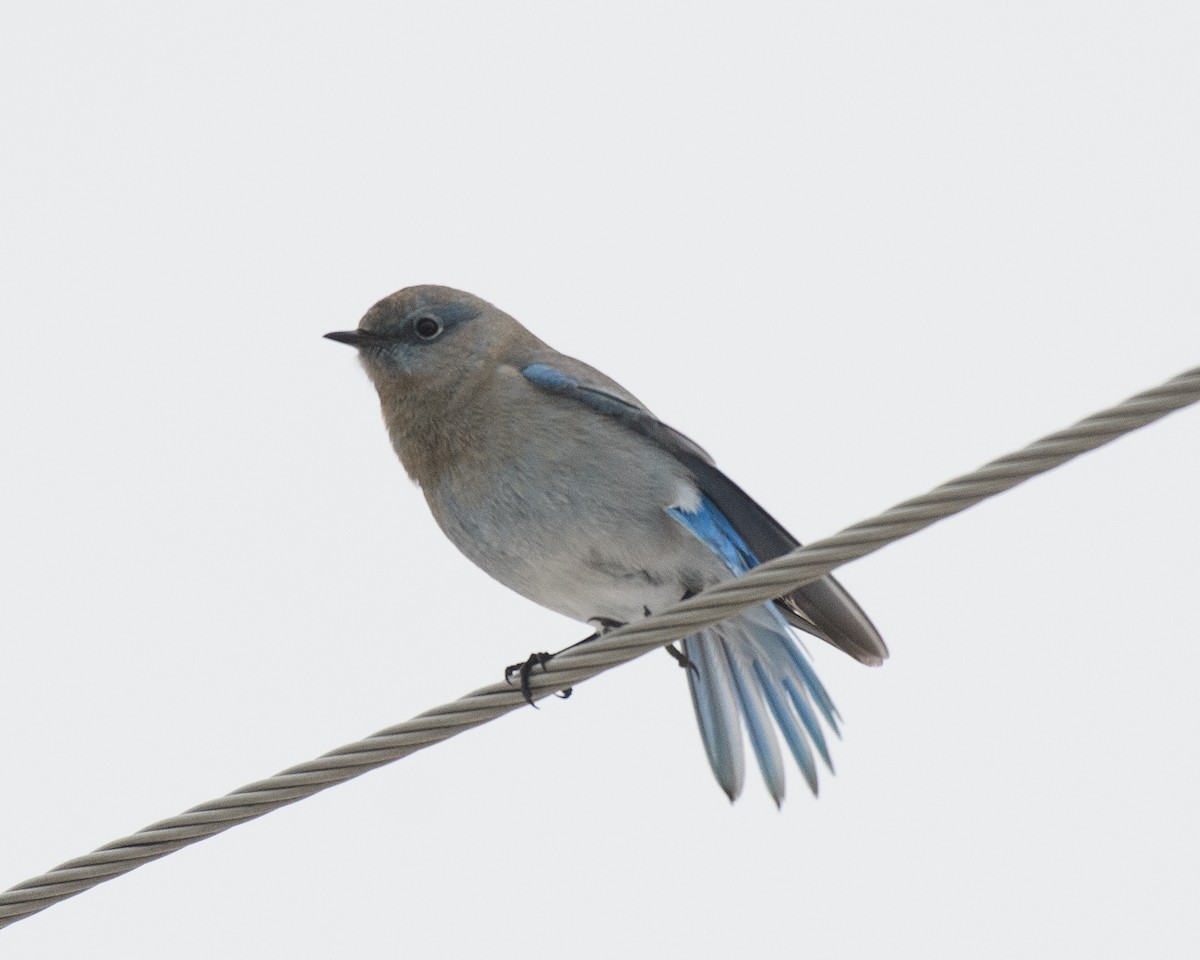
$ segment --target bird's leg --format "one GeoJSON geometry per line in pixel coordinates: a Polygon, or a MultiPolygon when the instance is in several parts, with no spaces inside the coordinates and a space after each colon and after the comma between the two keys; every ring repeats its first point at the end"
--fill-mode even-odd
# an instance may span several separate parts
{"type": "MultiPolygon", "coordinates": [[[[678,648],[672,643],[664,645],[664,648],[677,663],[681,668],[690,669],[699,673],[698,669],[694,663],[678,648]]],[[[686,600],[696,595],[696,591],[689,588],[685,592],[680,601],[686,600]]],[[[645,615],[650,617],[651,613],[648,608],[644,607],[645,615]]]]}
{"type": "Polygon", "coordinates": [[[693,670],[698,674],[699,672],[694,662],[684,653],[673,644],[667,644],[663,647],[668,653],[678,664],[682,668],[693,670]]]}
{"type": "MultiPolygon", "coordinates": [[[[602,617],[592,618],[592,622],[599,624],[600,630],[586,638],[553,654],[545,652],[532,653],[524,662],[508,666],[505,670],[505,681],[511,685],[514,679],[519,677],[521,693],[530,706],[537,707],[532,697],[530,677],[534,669],[539,666],[545,671],[547,663],[554,657],[567,650],[580,646],[593,640],[612,629],[624,625],[621,622],[602,617]]],[[[569,698],[574,690],[569,687],[556,693],[561,699],[569,698]]]]}

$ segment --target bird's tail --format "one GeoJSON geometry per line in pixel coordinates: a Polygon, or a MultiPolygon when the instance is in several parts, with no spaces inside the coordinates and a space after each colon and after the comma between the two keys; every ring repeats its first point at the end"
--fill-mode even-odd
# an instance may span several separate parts
{"type": "Polygon", "coordinates": [[[778,806],[785,795],[785,775],[775,730],[779,730],[814,795],[819,788],[813,748],[832,773],[832,765],[820,718],[838,734],[838,713],[789,626],[774,606],[765,604],[746,609],[737,616],[704,629],[683,641],[691,693],[706,753],[717,780],[732,802],[741,793],[744,777],[742,722],[744,718],[752,748],[770,793],[778,806]]]}

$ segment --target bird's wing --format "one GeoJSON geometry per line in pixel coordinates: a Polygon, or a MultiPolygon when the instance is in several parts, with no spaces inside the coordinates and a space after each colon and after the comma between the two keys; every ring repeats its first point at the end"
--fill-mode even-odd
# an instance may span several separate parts
{"type": "MultiPolygon", "coordinates": [[[[624,389],[581,361],[556,355],[548,359],[534,358],[520,369],[523,376],[538,389],[584,405],[640,435],[676,458],[692,475],[713,516],[706,518],[726,541],[730,531],[748,550],[748,568],[791,551],[800,543],[746,493],[715,466],[708,455],[684,435],[661,422],[624,389]]],[[[889,653],[877,630],[851,596],[831,575],[803,586],[775,602],[790,624],[827,641],[864,664],[879,665],[889,653]]],[[[725,541],[715,553],[735,549],[734,543],[725,541]]]]}

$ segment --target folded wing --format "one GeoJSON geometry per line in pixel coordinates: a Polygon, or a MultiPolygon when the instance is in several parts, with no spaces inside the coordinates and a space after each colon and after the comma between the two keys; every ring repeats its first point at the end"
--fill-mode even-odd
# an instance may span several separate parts
{"type": "MultiPolygon", "coordinates": [[[[690,471],[699,489],[747,546],[757,565],[798,548],[799,542],[757,503],[713,464],[711,458],[687,437],[658,420],[645,407],[611,380],[579,361],[555,355],[553,362],[531,362],[520,371],[531,384],[548,392],[587,405],[600,414],[612,418],[670,453],[690,471]]],[[[881,664],[888,655],[886,644],[864,612],[834,577],[828,575],[776,600],[777,607],[790,624],[828,642],[860,662],[873,666],[881,664]]]]}

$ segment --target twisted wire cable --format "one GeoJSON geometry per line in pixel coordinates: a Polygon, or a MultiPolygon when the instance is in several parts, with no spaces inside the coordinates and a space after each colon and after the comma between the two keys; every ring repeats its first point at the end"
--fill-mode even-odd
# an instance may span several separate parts
{"type": "MultiPolygon", "coordinates": [[[[1200,399],[1200,368],[1196,368],[1036,442],[836,534],[765,563],[739,578],[721,583],[666,610],[557,655],[529,678],[534,699],[543,698],[730,616],[748,606],[786,594],[845,563],[862,557],[1200,399]]],[[[0,928],[169,853],[447,739],[525,705],[522,693],[516,688],[500,681],[377,733],[147,827],[0,893],[0,928]]]]}

